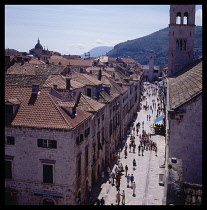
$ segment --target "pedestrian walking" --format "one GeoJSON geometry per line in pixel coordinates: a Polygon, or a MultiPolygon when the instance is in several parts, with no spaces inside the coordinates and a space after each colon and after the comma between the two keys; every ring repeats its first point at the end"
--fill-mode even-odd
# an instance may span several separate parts
{"type": "Polygon", "coordinates": [[[126,150],[128,146],[127,147],[127,143],[125,143],[125,150],[126,150]]]}
{"type": "Polygon", "coordinates": [[[136,144],[134,142],[133,147],[133,152],[135,153],[136,144]]]}
{"type": "Polygon", "coordinates": [[[101,206],[103,206],[105,203],[103,196],[100,201],[101,206]]]}
{"type": "Polygon", "coordinates": [[[132,185],[133,192],[133,196],[135,196],[135,193],[136,185],[134,181],[132,185]]]}
{"type": "Polygon", "coordinates": [[[118,192],[116,195],[116,201],[119,206],[120,200],[121,195],[119,191],[118,192]]]}
{"type": "Polygon", "coordinates": [[[157,156],[157,146],[155,146],[155,156],[157,156]]]}
{"type": "Polygon", "coordinates": [[[128,166],[126,164],[125,169],[125,176],[127,176],[128,166]]]}
{"type": "Polygon", "coordinates": [[[130,142],[129,147],[129,152],[131,152],[131,150],[132,144],[130,142]]]}
{"type": "Polygon", "coordinates": [[[117,191],[120,187],[120,180],[121,178],[120,174],[117,174],[116,177],[116,183],[117,191]]]}
{"type": "Polygon", "coordinates": [[[122,194],[122,203],[124,206],[125,202],[125,191],[123,189],[122,194]]]}
{"type": "Polygon", "coordinates": [[[130,178],[131,184],[131,188],[132,186],[132,184],[134,180],[134,178],[133,174],[131,174],[130,178]]]}
{"type": "Polygon", "coordinates": [[[109,167],[108,165],[107,168],[107,175],[109,178],[111,171],[109,167]]]}
{"type": "Polygon", "coordinates": [[[125,154],[125,158],[127,158],[127,149],[125,149],[124,154],[125,154]]]}
{"type": "Polygon", "coordinates": [[[127,179],[127,187],[129,187],[130,178],[130,174],[128,174],[127,179]]]}
{"type": "Polygon", "coordinates": [[[101,174],[102,181],[103,183],[104,179],[104,171],[102,171],[102,176],[101,174]]]}
{"type": "Polygon", "coordinates": [[[121,148],[119,148],[118,153],[119,158],[120,158],[121,148]]]}
{"type": "Polygon", "coordinates": [[[94,203],[96,203],[96,205],[100,205],[100,201],[97,196],[96,199],[94,203]]]}
{"type": "Polygon", "coordinates": [[[136,160],[134,158],[133,160],[133,168],[135,171],[136,164],[136,160]]]}
{"type": "Polygon", "coordinates": [[[141,146],[139,143],[138,150],[138,154],[140,157],[140,152],[141,146]]]}
{"type": "Polygon", "coordinates": [[[136,131],[137,133],[137,137],[138,135],[139,129],[137,127],[136,131]]]}
{"type": "Polygon", "coordinates": [[[143,155],[144,151],[144,146],[143,145],[141,146],[142,156],[145,156],[143,155]]]}
{"type": "Polygon", "coordinates": [[[114,185],[115,173],[113,171],[111,175],[112,179],[112,185],[114,185]]]}

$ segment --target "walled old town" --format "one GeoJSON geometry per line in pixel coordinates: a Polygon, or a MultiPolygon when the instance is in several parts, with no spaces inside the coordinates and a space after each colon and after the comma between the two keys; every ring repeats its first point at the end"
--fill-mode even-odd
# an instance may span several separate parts
{"type": "Polygon", "coordinates": [[[143,65],[138,61],[128,56],[124,57],[112,57],[108,55],[101,55],[97,57],[91,57],[89,52],[83,59],[78,55],[62,55],[58,52],[49,50],[42,46],[41,34],[31,50],[23,53],[13,49],[5,49],[5,196],[5,205],[114,205],[118,206],[131,205],[203,205],[202,194],[202,57],[195,57],[196,48],[195,44],[195,5],[169,5],[169,16],[168,51],[167,57],[169,62],[161,66],[155,66],[157,50],[149,50],[148,55],[149,65],[143,65]]]}

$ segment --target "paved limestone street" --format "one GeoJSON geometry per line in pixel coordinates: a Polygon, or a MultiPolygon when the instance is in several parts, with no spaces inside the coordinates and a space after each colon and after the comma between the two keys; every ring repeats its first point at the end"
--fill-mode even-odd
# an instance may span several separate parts
{"type": "MultiPolygon", "coordinates": [[[[158,91],[156,91],[156,94],[152,95],[152,90],[149,86],[157,87],[156,85],[150,84],[147,87],[145,82],[143,86],[147,89],[143,92],[143,96],[146,96],[145,100],[142,100],[142,107],[134,123],[134,127],[136,128],[136,125],[139,121],[140,125],[139,133],[137,137],[136,129],[129,134],[135,134],[135,140],[136,148],[134,154],[133,149],[129,153],[129,149],[130,139],[131,135],[128,135],[126,142],[128,146],[127,151],[128,156],[125,159],[124,150],[124,146],[121,152],[119,161],[122,163],[123,167],[128,166],[128,170],[127,174],[133,174],[135,183],[136,184],[135,195],[133,195],[133,190],[130,183],[128,188],[127,185],[127,179],[125,176],[125,170],[122,174],[120,182],[120,194],[124,189],[125,193],[125,205],[162,205],[162,201],[164,194],[164,186],[159,184],[159,174],[164,174],[164,168],[160,168],[160,162],[164,159],[165,151],[165,137],[161,135],[152,135],[151,140],[157,144],[157,157],[154,150],[144,150],[144,156],[138,154],[138,150],[137,148],[140,142],[139,135],[142,134],[142,128],[148,133],[154,133],[150,126],[154,123],[154,119],[156,119],[158,103],[161,101],[157,101],[158,91]],[[143,109],[143,105],[148,105],[153,107],[153,102],[157,103],[156,104],[156,109],[153,109],[153,114],[150,108],[147,110],[143,109]],[[134,157],[136,161],[136,166],[133,170],[133,161],[134,157]],[[151,120],[147,119],[147,115],[151,115],[151,120]],[[144,126],[141,125],[144,120],[144,126]],[[153,98],[155,100],[152,102],[153,98]]],[[[105,205],[117,205],[116,201],[117,187],[110,184],[108,180],[101,184],[97,197],[100,199],[103,197],[105,201],[105,205]]],[[[118,165],[115,164],[112,171],[114,172],[115,168],[118,165]]],[[[159,113],[159,117],[164,113],[159,113]]],[[[119,205],[122,205],[121,201],[119,205]]],[[[157,123],[162,123],[162,121],[157,123]]]]}

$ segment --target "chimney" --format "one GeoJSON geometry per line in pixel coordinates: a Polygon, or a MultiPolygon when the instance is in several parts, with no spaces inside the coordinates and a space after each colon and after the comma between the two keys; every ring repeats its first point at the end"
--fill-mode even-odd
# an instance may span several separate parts
{"type": "Polygon", "coordinates": [[[71,87],[71,78],[67,77],[66,78],[66,89],[70,91],[71,87]]]}
{"type": "Polygon", "coordinates": [[[39,85],[32,85],[32,94],[38,94],[39,90],[39,85]]]}
{"type": "Polygon", "coordinates": [[[34,105],[37,99],[38,94],[39,90],[39,85],[32,85],[32,91],[28,104],[30,105],[34,105]]]}
{"type": "Polygon", "coordinates": [[[57,85],[55,84],[53,84],[53,89],[56,90],[57,90],[57,85]]]}
{"type": "Polygon", "coordinates": [[[18,56],[17,59],[17,63],[22,63],[22,57],[18,56]]]}
{"type": "Polygon", "coordinates": [[[100,67],[98,74],[98,80],[102,81],[101,80],[102,76],[102,71],[100,67]]]}

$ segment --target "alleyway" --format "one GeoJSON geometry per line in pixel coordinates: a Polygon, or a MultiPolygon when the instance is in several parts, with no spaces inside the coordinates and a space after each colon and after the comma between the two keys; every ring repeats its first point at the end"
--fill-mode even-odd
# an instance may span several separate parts
{"type": "MultiPolygon", "coordinates": [[[[122,163],[123,167],[128,166],[128,170],[127,174],[133,174],[135,183],[136,184],[135,195],[133,195],[133,190],[131,187],[131,181],[128,188],[127,185],[127,178],[125,175],[125,170],[122,174],[120,182],[120,195],[124,189],[125,193],[125,205],[162,205],[162,201],[164,194],[164,186],[159,184],[159,174],[164,174],[164,168],[160,168],[165,154],[165,137],[160,135],[152,135],[151,140],[157,144],[157,157],[154,150],[144,150],[143,156],[138,154],[138,150],[137,148],[140,143],[139,135],[142,134],[143,128],[147,134],[149,133],[153,134],[153,130],[150,126],[154,123],[154,119],[156,119],[158,103],[161,101],[157,101],[158,93],[157,91],[153,92],[154,88],[151,88],[151,86],[156,87],[158,86],[152,84],[148,85],[144,83],[145,90],[142,95],[146,97],[142,102],[141,109],[134,123],[133,127],[135,127],[135,132],[132,130],[128,136],[126,142],[128,146],[127,151],[127,158],[125,158],[124,151],[124,146],[120,153],[120,157],[119,161],[122,163]],[[130,153],[129,147],[131,134],[135,135],[135,140],[136,148],[134,153],[132,148],[130,153]],[[136,131],[136,125],[139,121],[140,127],[138,135],[136,131]],[[143,105],[150,105],[148,110],[143,109],[143,105]],[[133,170],[133,159],[137,160],[136,161],[136,166],[133,170]],[[153,113],[150,108],[152,105],[153,113]],[[151,115],[150,119],[146,116],[151,115]],[[153,109],[153,102],[155,103],[153,109]],[[141,123],[144,121],[144,124],[141,123]]],[[[100,185],[98,189],[91,194],[96,196],[100,199],[103,197],[105,201],[105,205],[117,205],[116,200],[117,189],[115,185],[114,186],[107,180],[100,185]]],[[[112,169],[113,173],[117,165],[115,164],[112,169]]],[[[160,112],[157,116],[161,116],[164,113],[160,112]]],[[[121,201],[119,205],[122,205],[121,201]]],[[[157,123],[162,123],[162,121],[157,123]]]]}

